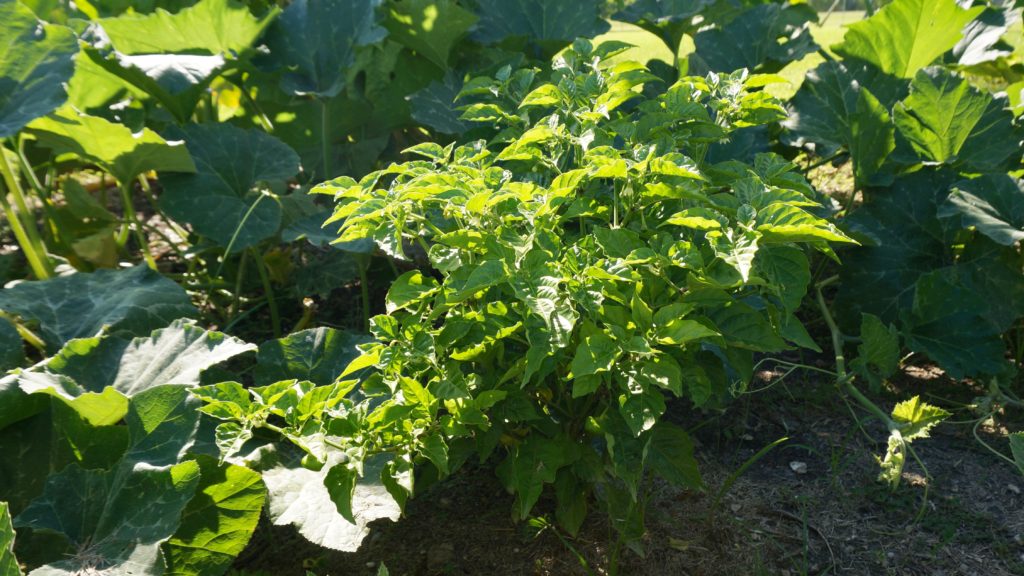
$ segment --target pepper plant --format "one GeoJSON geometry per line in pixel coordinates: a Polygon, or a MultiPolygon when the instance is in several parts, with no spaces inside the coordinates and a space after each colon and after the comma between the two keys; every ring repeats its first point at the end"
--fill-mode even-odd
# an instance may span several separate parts
{"type": "Polygon", "coordinates": [[[387,314],[372,318],[373,342],[361,345],[362,355],[353,361],[337,383],[322,389],[278,386],[289,394],[245,394],[238,385],[224,384],[199,389],[210,414],[223,419],[225,458],[239,445],[231,436],[266,427],[307,451],[309,466],[331,466],[323,478],[340,513],[351,519],[356,484],[366,462],[386,460],[380,479],[400,506],[423,484],[453,473],[471,458],[496,462],[496,474],[515,497],[513,516],[526,519],[546,491],[554,495],[556,518],[564,529],[575,534],[593,502],[598,501],[628,544],[643,535],[642,481],[649,471],[672,483],[698,490],[701,481],[688,433],[665,418],[667,402],[677,398],[680,412],[721,405],[750,378],[756,354],[814,345],[795,314],[810,280],[806,248],[831,253],[828,243],[850,241],[818,213],[816,193],[786,160],[764,153],[750,165],[737,160],[709,163],[707,152],[739,128],[776,122],[785,116],[783,107],[760,89],[775,78],[738,73],[684,78],[667,89],[641,64],[613,59],[626,45],[579,40],[555,58],[548,79],[533,69],[502,69],[493,77],[470,79],[459,96],[465,120],[493,127],[492,138],[460,145],[419,144],[406,151],[419,159],[389,166],[359,180],[338,177],[315,190],[335,197],[340,243],[369,237],[392,258],[430,263],[397,278],[386,297],[387,314]]]}

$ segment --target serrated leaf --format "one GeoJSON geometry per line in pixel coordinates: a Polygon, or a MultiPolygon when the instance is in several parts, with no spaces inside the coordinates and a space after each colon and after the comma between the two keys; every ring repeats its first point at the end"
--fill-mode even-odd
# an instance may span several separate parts
{"type": "Polygon", "coordinates": [[[893,420],[900,425],[901,433],[907,442],[920,438],[928,437],[931,429],[939,423],[949,417],[951,413],[940,408],[928,404],[921,401],[919,395],[899,403],[894,406],[892,413],[893,420]]]}
{"type": "Polygon", "coordinates": [[[901,348],[898,332],[894,326],[884,324],[878,317],[871,314],[863,314],[861,323],[860,336],[862,342],[858,347],[857,366],[863,366],[865,375],[872,384],[877,387],[881,382],[895,373],[899,366],[901,348]]]}
{"type": "Polygon", "coordinates": [[[30,9],[17,0],[3,0],[0,4],[0,45],[5,47],[0,57],[0,138],[10,137],[34,120],[48,114],[62,105],[67,99],[64,84],[71,80],[74,70],[74,57],[78,50],[78,44],[74,34],[66,27],[41,23],[30,9]]]}
{"type": "Polygon", "coordinates": [[[267,486],[269,497],[268,514],[275,525],[294,525],[305,538],[316,544],[335,550],[355,552],[369,531],[368,523],[383,518],[397,520],[401,509],[379,480],[381,470],[387,458],[378,457],[364,463],[364,475],[355,485],[351,506],[352,514],[357,523],[351,523],[340,514],[324,482],[329,471],[335,467],[331,463],[318,473],[298,466],[298,456],[288,457],[268,470],[263,471],[263,479],[267,486]]]}
{"type": "Polygon", "coordinates": [[[110,387],[129,398],[154,387],[166,384],[193,386],[198,384],[203,370],[244,352],[254,350],[255,346],[217,332],[209,332],[179,319],[166,328],[154,331],[150,336],[129,340],[116,336],[71,341],[54,357],[18,374],[17,381],[22,389],[27,393],[45,392],[70,402],[90,393],[99,393],[110,387]]]}
{"type": "Polygon", "coordinates": [[[472,38],[484,44],[496,43],[508,37],[526,37],[536,41],[561,41],[567,43],[578,37],[593,37],[608,30],[609,26],[600,16],[600,3],[596,0],[477,0],[476,5],[479,19],[472,38]]]}
{"type": "Polygon", "coordinates": [[[842,42],[832,48],[835,52],[847,58],[857,58],[872,63],[884,72],[904,78],[911,78],[922,68],[931,64],[940,56],[951,49],[961,40],[963,27],[984,9],[979,7],[964,10],[954,0],[897,0],[883,7],[868,19],[850,25],[842,42]]]}
{"type": "Polygon", "coordinates": [[[334,98],[346,87],[348,70],[355,62],[356,48],[380,41],[386,36],[386,30],[377,24],[376,10],[381,0],[295,0],[289,4],[269,29],[266,39],[271,54],[265,62],[272,68],[286,70],[281,80],[281,86],[286,92],[297,95],[311,95],[323,98],[334,98]]]}
{"type": "Polygon", "coordinates": [[[192,317],[197,313],[184,289],[143,265],[124,270],[102,270],[92,273],[77,273],[44,281],[24,282],[0,292],[0,310],[17,315],[30,322],[38,323],[40,335],[46,343],[49,351],[56,351],[71,339],[95,336],[103,330],[111,334],[144,335],[181,317],[192,317]]]}
{"type": "Polygon", "coordinates": [[[5,502],[0,502],[0,576],[21,576],[22,574],[20,567],[14,553],[14,549],[15,533],[11,521],[8,504],[5,502]]]}
{"type": "Polygon", "coordinates": [[[226,247],[230,244],[233,251],[239,251],[277,233],[281,223],[282,214],[279,202],[258,189],[262,183],[286,181],[299,171],[299,157],[287,145],[262,131],[241,129],[227,124],[204,124],[185,127],[180,132],[196,165],[195,174],[161,173],[161,182],[164,187],[161,205],[168,215],[180,222],[188,223],[199,233],[226,247]]]}
{"type": "Polygon", "coordinates": [[[173,54],[178,53],[236,55],[249,48],[279,12],[274,9],[268,10],[261,18],[254,17],[245,4],[231,0],[202,0],[195,4],[172,13],[160,7],[150,14],[127,14],[113,18],[103,18],[98,21],[115,49],[124,54],[173,54]]]}
{"type": "Polygon", "coordinates": [[[236,556],[243,551],[258,523],[266,497],[266,489],[259,474],[244,467],[228,464],[219,465],[215,459],[208,457],[197,457],[201,478],[194,495],[182,513],[180,525],[172,538],[163,544],[163,553],[167,566],[164,576],[218,576],[228,569],[236,556]]]}
{"type": "Polygon", "coordinates": [[[994,170],[1005,166],[1008,161],[1019,159],[1020,153],[1019,138],[1014,131],[1011,114],[1005,110],[1006,103],[970,86],[967,81],[941,68],[936,67],[920,71],[914,78],[909,96],[894,108],[894,121],[900,132],[924,160],[936,163],[965,164],[976,170],[994,170]]]}
{"type": "Polygon", "coordinates": [[[182,142],[169,142],[147,127],[136,133],[126,126],[114,123],[100,117],[81,114],[65,106],[49,116],[35,120],[25,128],[42,145],[60,154],[65,153],[73,154],[86,161],[95,163],[111,174],[122,184],[130,182],[139,175],[151,170],[162,170],[182,172],[193,172],[197,169],[182,142]]]}
{"type": "Polygon", "coordinates": [[[288,379],[308,380],[322,386],[332,384],[340,377],[346,366],[361,353],[355,346],[369,341],[369,336],[324,327],[295,332],[284,338],[263,343],[259,347],[254,375],[256,385],[261,386],[288,379]]]}
{"type": "Polygon", "coordinates": [[[404,0],[389,4],[389,18],[383,23],[389,33],[390,38],[416,51],[443,69],[448,68],[448,58],[453,46],[465,35],[478,19],[474,14],[462,8],[452,0],[404,0]]]}
{"type": "Polygon", "coordinates": [[[653,428],[647,447],[646,461],[654,472],[667,481],[677,486],[693,489],[698,489],[703,485],[697,462],[693,455],[694,445],[688,434],[682,429],[664,421],[653,428]]]}
{"type": "Polygon", "coordinates": [[[985,175],[975,179],[962,181],[956,184],[944,204],[939,208],[938,215],[945,218],[960,216],[964,225],[975,227],[978,231],[1003,246],[1013,246],[1024,239],[1024,181],[1014,179],[1008,175],[985,175]]]}

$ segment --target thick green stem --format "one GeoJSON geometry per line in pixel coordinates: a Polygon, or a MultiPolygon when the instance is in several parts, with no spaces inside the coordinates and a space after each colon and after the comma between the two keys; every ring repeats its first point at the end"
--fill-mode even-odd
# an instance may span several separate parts
{"type": "Polygon", "coordinates": [[[837,383],[853,398],[863,407],[885,424],[890,432],[899,428],[889,415],[884,412],[872,401],[865,396],[854,386],[852,376],[846,373],[846,365],[843,350],[844,338],[831,314],[823,295],[822,288],[836,281],[838,277],[832,277],[823,281],[816,286],[816,299],[823,317],[830,331],[834,352],[836,364],[837,383]]]}
{"type": "Polygon", "coordinates": [[[9,223],[19,245],[22,249],[31,268],[36,278],[42,280],[52,277],[52,270],[49,266],[48,258],[42,257],[37,253],[36,248],[22,226],[21,222],[14,210],[6,198],[6,191],[0,189],[0,204],[9,223]]]}
{"type": "Polygon", "coordinates": [[[53,276],[53,269],[45,248],[29,209],[21,186],[9,163],[4,149],[0,145],[0,172],[7,187],[7,191],[0,190],[4,212],[10,222],[11,227],[34,273],[38,279],[46,279],[53,276]],[[14,200],[17,211],[8,202],[6,195],[9,190],[14,200]]]}
{"type": "Polygon", "coordinates": [[[117,241],[118,245],[122,247],[126,244],[128,231],[129,229],[133,231],[144,259],[149,267],[154,270],[157,270],[156,262],[151,253],[147,237],[146,236],[136,214],[131,196],[132,188],[131,180],[125,183],[121,183],[119,187],[121,195],[124,211],[125,222],[119,234],[117,241]]]}
{"type": "Polygon", "coordinates": [[[281,321],[274,293],[266,265],[261,256],[253,251],[252,256],[254,260],[263,286],[271,316],[271,317],[274,338],[281,338],[281,321]]]}

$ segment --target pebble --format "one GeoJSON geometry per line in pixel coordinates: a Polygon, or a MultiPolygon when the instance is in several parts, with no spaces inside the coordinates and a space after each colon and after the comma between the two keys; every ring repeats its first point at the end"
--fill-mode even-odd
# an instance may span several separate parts
{"type": "Polygon", "coordinates": [[[1011,492],[1017,495],[1021,495],[1021,491],[1019,487],[1014,484],[1007,484],[1007,489],[1011,492]]]}
{"type": "Polygon", "coordinates": [[[801,461],[791,461],[789,464],[790,469],[794,472],[798,474],[806,474],[808,469],[807,464],[801,461]]]}

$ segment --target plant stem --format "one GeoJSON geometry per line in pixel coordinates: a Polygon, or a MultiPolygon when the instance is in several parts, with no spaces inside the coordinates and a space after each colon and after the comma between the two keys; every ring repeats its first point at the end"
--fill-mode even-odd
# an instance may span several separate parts
{"type": "Polygon", "coordinates": [[[52,275],[52,270],[49,266],[49,260],[40,257],[30,239],[22,226],[21,222],[6,197],[6,191],[0,189],[0,203],[17,241],[19,245],[22,249],[31,268],[37,279],[42,280],[49,279],[52,275]]]}
{"type": "Polygon", "coordinates": [[[140,249],[147,264],[153,271],[157,270],[156,263],[151,253],[148,240],[138,219],[134,207],[131,196],[132,188],[132,184],[130,180],[124,183],[120,183],[119,189],[120,189],[126,222],[124,223],[117,239],[118,246],[122,247],[126,244],[128,229],[131,229],[134,233],[140,249]]]}
{"type": "Polygon", "coordinates": [[[27,205],[24,194],[16,177],[8,162],[4,148],[0,145],[0,171],[9,191],[0,189],[0,201],[16,238],[37,278],[41,280],[51,278],[54,272],[45,248],[27,205]],[[8,191],[12,196],[17,207],[17,211],[12,207],[6,197],[8,191]]]}
{"type": "Polygon", "coordinates": [[[244,251],[241,255],[236,277],[236,281],[234,287],[234,296],[228,312],[228,318],[229,322],[238,312],[241,291],[246,269],[247,257],[250,251],[244,251]]]}
{"type": "Polygon", "coordinates": [[[831,314],[823,295],[822,288],[836,281],[837,277],[833,276],[816,285],[816,298],[823,317],[830,331],[834,352],[836,364],[837,384],[844,388],[846,392],[873,415],[886,425],[889,432],[900,429],[897,425],[890,416],[883,411],[873,402],[861,393],[853,384],[853,377],[846,372],[845,358],[843,351],[844,338],[831,314]]]}
{"type": "Polygon", "coordinates": [[[274,338],[281,338],[281,321],[274,293],[266,265],[261,256],[252,249],[250,249],[260,277],[267,300],[270,312],[274,338]]]}

